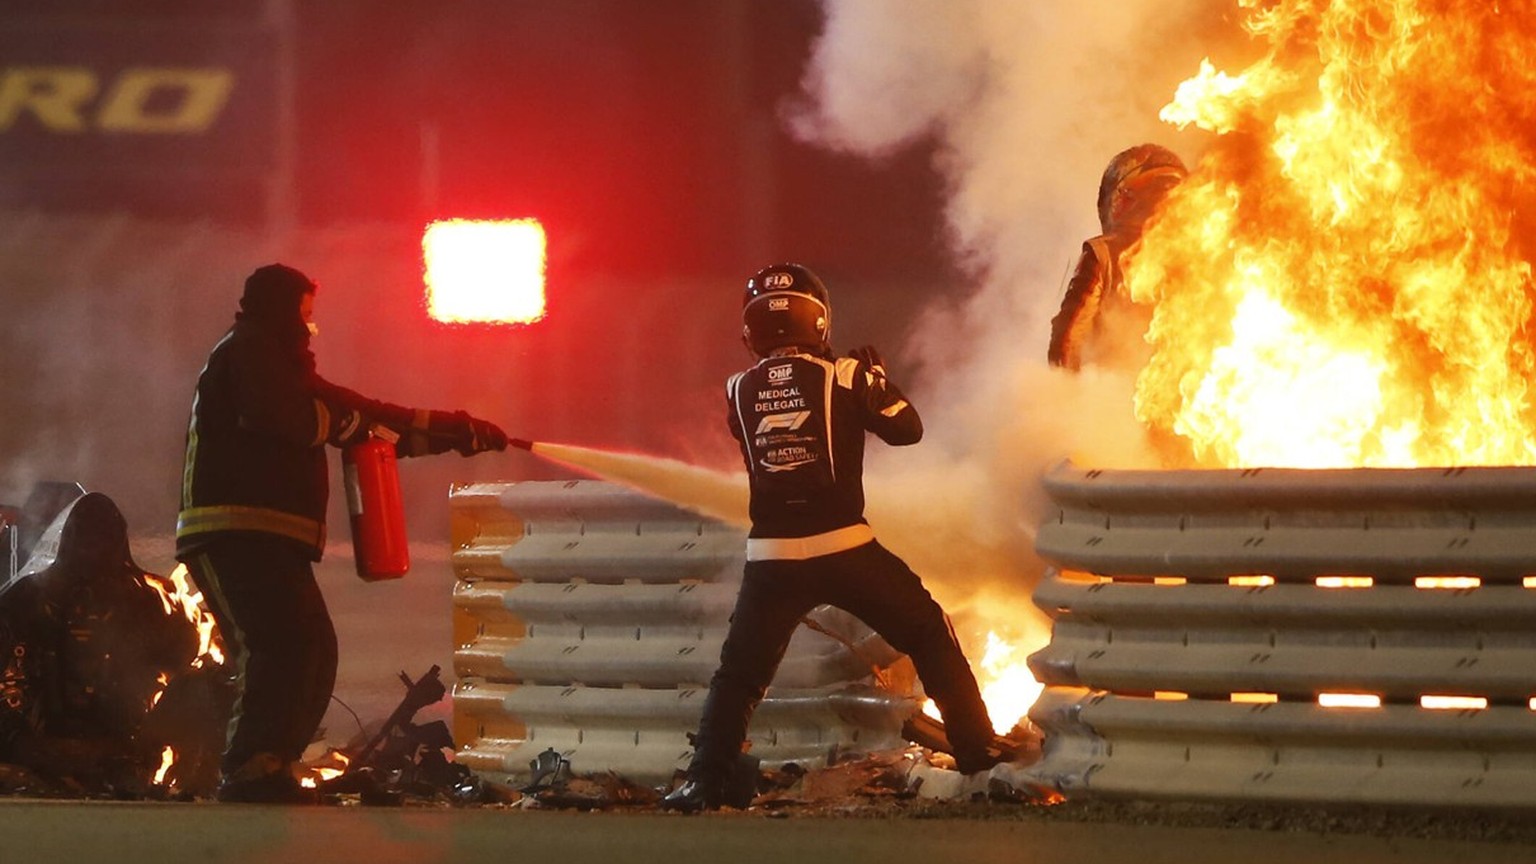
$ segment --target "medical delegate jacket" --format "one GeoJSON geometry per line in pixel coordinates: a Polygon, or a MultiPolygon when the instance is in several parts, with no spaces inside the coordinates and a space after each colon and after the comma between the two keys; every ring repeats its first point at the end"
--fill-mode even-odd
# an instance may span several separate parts
{"type": "Polygon", "coordinates": [[[922,438],[923,427],[917,411],[885,376],[883,370],[850,357],[830,359],[799,353],[763,359],[755,366],[731,377],[727,384],[730,428],[740,447],[749,472],[751,529],[749,538],[809,538],[805,554],[773,552],[773,543],[749,540],[749,557],[804,557],[852,547],[845,539],[858,532],[873,540],[864,517],[862,467],[866,432],[872,432],[891,445],[913,444],[922,438]],[[833,537],[830,546],[817,547],[815,537],[833,537]],[[754,545],[765,552],[760,556],[752,555],[754,545]]]}

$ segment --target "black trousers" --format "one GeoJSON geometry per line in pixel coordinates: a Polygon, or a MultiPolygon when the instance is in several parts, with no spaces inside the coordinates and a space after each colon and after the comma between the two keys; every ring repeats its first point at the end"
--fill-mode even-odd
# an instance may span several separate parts
{"type": "Polygon", "coordinates": [[[233,534],[206,542],[186,563],[219,627],[234,674],[235,696],[221,767],[228,777],[258,754],[271,754],[284,763],[298,760],[321,723],[332,694],[338,662],[337,636],[305,550],[288,540],[254,534],[233,534]]]}
{"type": "Polygon", "coordinates": [[[818,605],[829,604],[857,616],[895,648],[911,657],[926,691],[940,709],[961,771],[975,770],[982,764],[994,734],[973,674],[945,614],[906,563],[874,541],[850,550],[802,561],[748,561],[719,664],[711,680],[688,774],[702,784],[723,784],[744,740],[752,714],[761,700],[802,617],[818,605]]]}

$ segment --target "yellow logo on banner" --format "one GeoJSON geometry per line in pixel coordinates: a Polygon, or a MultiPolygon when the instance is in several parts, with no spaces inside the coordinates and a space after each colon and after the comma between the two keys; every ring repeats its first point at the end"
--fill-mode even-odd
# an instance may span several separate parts
{"type": "Polygon", "coordinates": [[[0,133],[10,130],[21,116],[29,115],[51,133],[74,134],[95,130],[117,133],[162,134],[194,134],[204,132],[214,123],[225,106],[235,83],[234,73],[226,68],[132,67],[104,81],[91,68],[75,66],[36,66],[0,68],[0,133]]]}

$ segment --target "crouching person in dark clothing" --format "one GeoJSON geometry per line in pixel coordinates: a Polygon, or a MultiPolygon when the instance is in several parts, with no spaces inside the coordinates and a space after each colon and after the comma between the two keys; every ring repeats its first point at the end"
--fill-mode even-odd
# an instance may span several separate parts
{"type": "Polygon", "coordinates": [[[297,802],[305,798],[291,770],[321,723],[331,697],[338,661],[336,634],[311,566],[324,552],[328,487],[327,444],[340,447],[364,440],[378,426],[398,434],[397,455],[410,456],[456,451],[466,456],[507,446],[507,436],[495,425],[460,412],[414,410],[370,399],[320,378],[309,346],[316,284],[297,269],[275,264],[259,268],[247,279],[234,324],[213,349],[198,380],[188,432],[177,534],[177,557],[187,565],[218,624],[235,671],[235,699],[221,768],[220,801],[297,802]]]}
{"type": "Polygon", "coordinates": [[[941,710],[960,771],[970,774],[991,768],[999,760],[988,752],[994,734],[974,677],[947,617],[903,560],[880,546],[864,516],[862,465],[866,431],[893,445],[915,444],[923,435],[919,414],[888,379],[880,356],[871,348],[860,349],[836,359],[829,348],[830,310],[828,291],[814,274],[799,265],[786,264],[762,269],[748,281],[743,312],[744,339],[759,363],[729,379],[727,393],[729,426],[740,447],[749,472],[751,522],[743,582],[702,715],[687,781],[663,800],[662,807],[689,812],[719,807],[753,714],[784,655],[793,632],[804,615],[818,605],[829,604],[853,613],[913,661],[926,690],[941,710]]]}

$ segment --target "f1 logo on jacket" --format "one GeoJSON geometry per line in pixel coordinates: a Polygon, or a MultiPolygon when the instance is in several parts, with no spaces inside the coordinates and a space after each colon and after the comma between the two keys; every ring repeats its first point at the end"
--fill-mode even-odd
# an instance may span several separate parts
{"type": "Polygon", "coordinates": [[[792,431],[800,428],[810,419],[812,411],[807,410],[802,411],[781,413],[768,415],[761,418],[755,434],[760,435],[773,431],[792,431]]]}

